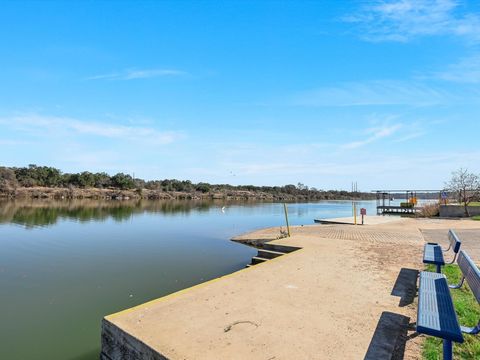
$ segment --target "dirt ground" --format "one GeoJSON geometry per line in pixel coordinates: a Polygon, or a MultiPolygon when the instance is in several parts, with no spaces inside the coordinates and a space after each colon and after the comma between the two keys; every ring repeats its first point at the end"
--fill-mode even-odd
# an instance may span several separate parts
{"type": "MultiPolygon", "coordinates": [[[[272,241],[276,244],[300,247],[297,251],[235,273],[107,317],[104,323],[104,355],[113,360],[117,359],[121,346],[124,355],[129,351],[125,346],[135,349],[132,359],[153,358],[186,359],[374,359],[390,351],[393,358],[420,359],[422,338],[412,331],[416,316],[415,282],[417,270],[423,269],[422,251],[426,233],[429,240],[445,241],[449,227],[470,232],[470,247],[475,248],[475,232],[480,233],[480,222],[464,220],[424,220],[393,218],[371,219],[365,226],[341,225],[317,225],[292,228],[292,237],[272,241]]],[[[240,236],[235,240],[247,242],[252,239],[275,239],[279,230],[271,228],[240,236]]]]}

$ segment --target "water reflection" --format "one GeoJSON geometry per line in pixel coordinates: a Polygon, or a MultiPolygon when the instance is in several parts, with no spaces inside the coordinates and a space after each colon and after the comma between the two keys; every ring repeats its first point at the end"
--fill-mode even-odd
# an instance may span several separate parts
{"type": "Polygon", "coordinates": [[[28,228],[32,227],[53,225],[63,219],[75,220],[80,222],[101,221],[105,221],[111,219],[117,222],[125,221],[131,219],[133,215],[144,213],[155,213],[165,215],[186,215],[193,211],[198,212],[206,212],[213,206],[224,206],[232,204],[230,203],[215,201],[188,201],[182,200],[162,201],[140,200],[123,201],[75,200],[66,201],[50,200],[33,200],[29,201],[0,201],[0,224],[12,223],[24,226],[28,228]]]}
{"type": "MultiPolygon", "coordinates": [[[[94,200],[86,199],[64,200],[36,200],[18,200],[14,201],[0,200],[0,224],[16,224],[28,228],[52,226],[63,220],[68,220],[82,223],[93,222],[103,222],[109,220],[120,222],[131,220],[133,216],[147,213],[161,215],[165,217],[206,213],[215,207],[220,209],[224,207],[228,209],[233,206],[238,212],[242,209],[249,212],[253,209],[255,213],[265,205],[264,211],[272,213],[283,213],[283,207],[277,203],[255,201],[197,200],[94,200]]],[[[289,205],[289,212],[293,221],[311,216],[311,221],[316,214],[321,214],[325,217],[348,216],[350,211],[350,201],[322,201],[315,203],[293,203],[289,205]]],[[[374,213],[374,202],[370,201],[359,202],[359,206],[367,207],[370,215],[374,213]]]]}

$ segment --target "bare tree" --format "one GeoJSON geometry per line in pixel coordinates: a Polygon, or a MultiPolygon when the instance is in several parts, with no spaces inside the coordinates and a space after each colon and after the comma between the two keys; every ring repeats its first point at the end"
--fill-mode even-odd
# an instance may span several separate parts
{"type": "Polygon", "coordinates": [[[452,171],[452,176],[450,180],[446,185],[446,188],[451,192],[458,194],[460,203],[463,203],[465,211],[465,215],[469,218],[468,206],[472,201],[480,196],[480,179],[479,175],[470,172],[466,169],[461,168],[453,173],[452,171]]]}

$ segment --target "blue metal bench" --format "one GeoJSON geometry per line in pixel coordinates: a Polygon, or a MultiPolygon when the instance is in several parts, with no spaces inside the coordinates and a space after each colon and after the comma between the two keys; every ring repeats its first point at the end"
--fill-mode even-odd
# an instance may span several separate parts
{"type": "Polygon", "coordinates": [[[442,273],[424,272],[420,272],[419,291],[419,297],[416,328],[417,332],[441,338],[443,339],[443,360],[451,360],[453,356],[453,347],[452,342],[462,343],[464,340],[462,333],[472,334],[476,334],[480,332],[480,322],[473,328],[459,325],[455,311],[449,288],[456,289],[460,288],[466,279],[478,303],[480,303],[480,271],[470,258],[464,251],[460,251],[458,259],[458,263],[463,275],[462,279],[458,285],[448,285],[446,277],[442,273]]]}
{"type": "Polygon", "coordinates": [[[427,272],[421,272],[419,283],[419,296],[416,329],[418,333],[429,335],[443,339],[443,348],[444,360],[451,360],[453,353],[452,341],[463,343],[464,339],[461,330],[455,311],[448,284],[445,275],[439,273],[427,272]]]}
{"type": "Polygon", "coordinates": [[[437,273],[441,273],[441,266],[446,265],[443,253],[448,251],[451,249],[453,250],[454,254],[453,260],[447,264],[453,264],[460,249],[461,243],[458,237],[454,231],[450,229],[448,233],[449,242],[449,246],[447,249],[443,249],[438,243],[427,243],[424,248],[423,263],[436,265],[436,269],[437,273]]]}
{"type": "MultiPolygon", "coordinates": [[[[480,303],[480,271],[470,257],[464,251],[460,251],[457,263],[462,272],[462,278],[459,284],[455,285],[448,285],[452,289],[460,289],[466,279],[468,284],[478,303],[480,303]]],[[[480,319],[478,324],[474,327],[461,326],[462,332],[469,334],[476,334],[480,333],[480,319]]]]}

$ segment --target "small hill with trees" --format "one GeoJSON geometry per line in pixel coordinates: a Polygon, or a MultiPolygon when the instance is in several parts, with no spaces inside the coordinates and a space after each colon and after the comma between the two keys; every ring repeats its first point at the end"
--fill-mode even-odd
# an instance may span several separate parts
{"type": "Polygon", "coordinates": [[[188,180],[167,179],[161,180],[146,180],[135,178],[128,174],[118,173],[112,176],[104,172],[94,172],[85,171],[78,173],[63,173],[58,169],[46,166],[38,166],[33,164],[26,167],[0,167],[0,196],[14,198],[92,198],[113,199],[136,198],[159,199],[235,199],[282,200],[286,201],[303,200],[314,200],[373,199],[374,195],[370,193],[354,192],[339,190],[321,190],[299,183],[295,185],[291,184],[283,186],[263,186],[245,185],[211,184],[205,182],[193,183],[188,180]]]}

